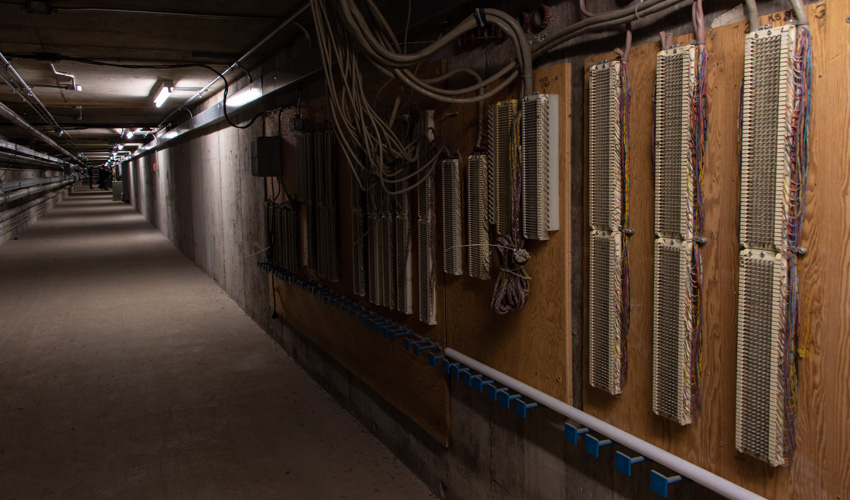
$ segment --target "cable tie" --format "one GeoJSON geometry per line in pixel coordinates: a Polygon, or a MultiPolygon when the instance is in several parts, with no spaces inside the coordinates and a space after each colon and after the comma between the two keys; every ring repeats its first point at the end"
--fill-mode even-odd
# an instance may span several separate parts
{"type": "Polygon", "coordinates": [[[484,10],[480,8],[476,8],[473,14],[475,20],[479,28],[484,28],[486,24],[486,14],[484,10]]]}

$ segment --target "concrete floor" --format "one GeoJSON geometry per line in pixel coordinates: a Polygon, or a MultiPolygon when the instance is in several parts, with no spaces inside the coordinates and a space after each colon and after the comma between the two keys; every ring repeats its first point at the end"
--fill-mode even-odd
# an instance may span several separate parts
{"type": "Polygon", "coordinates": [[[433,497],[426,487],[268,338],[223,291],[127,204],[111,201],[110,193],[84,188],[56,206],[24,234],[0,248],[0,496],[4,498],[160,498],[415,499],[433,497]]]}

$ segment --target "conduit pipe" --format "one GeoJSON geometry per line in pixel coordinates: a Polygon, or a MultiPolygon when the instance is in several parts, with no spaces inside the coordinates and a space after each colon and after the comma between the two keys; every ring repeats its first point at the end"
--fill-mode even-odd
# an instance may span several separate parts
{"type": "Polygon", "coordinates": [[[676,456],[637,437],[565,403],[517,380],[493,368],[450,348],[445,348],[445,356],[507,387],[532,399],[538,403],[595,431],[613,441],[627,447],[652,461],[656,462],[709,489],[730,499],[753,500],[765,500],[763,497],[676,456]]]}
{"type": "Polygon", "coordinates": [[[0,117],[7,119],[17,126],[56,150],[82,165],[85,164],[80,159],[62,147],[52,139],[40,131],[33,127],[16,113],[4,104],[0,102],[0,117]]]}
{"type": "Polygon", "coordinates": [[[202,95],[227,74],[237,68],[249,57],[257,50],[266,43],[280,31],[288,25],[294,22],[294,20],[309,8],[310,4],[306,3],[302,7],[298,9],[292,14],[285,19],[273,30],[253,46],[244,54],[218,76],[196,93],[189,98],[180,106],[160,123],[159,128],[178,110],[183,108],[202,95]]]}
{"type": "MultiPolygon", "coordinates": [[[[71,180],[67,180],[44,185],[16,190],[7,194],[6,193],[0,194],[0,205],[4,205],[22,198],[42,193],[69,186],[76,181],[71,180]]],[[[5,213],[0,215],[0,221],[6,221],[6,215],[5,213]]],[[[14,215],[9,215],[10,217],[14,215]]]]}
{"type": "Polygon", "coordinates": [[[1,52],[0,54],[0,63],[2,63],[3,71],[10,75],[14,81],[13,83],[21,87],[20,89],[16,89],[14,85],[9,86],[28,103],[39,116],[58,132],[62,130],[61,127],[55,119],[25,81],[18,73],[1,52]]]}
{"type": "MultiPolygon", "coordinates": [[[[3,78],[13,91],[22,97],[42,119],[46,121],[53,129],[61,135],[64,131],[55,118],[5,57],[1,52],[0,55],[0,63],[2,63],[2,71],[10,76],[22,88],[18,90],[5,76],[3,78]],[[21,89],[25,91],[25,95],[20,93],[21,89]]],[[[3,104],[4,111],[0,116],[4,116],[10,112],[15,118],[6,117],[21,128],[21,121],[30,133],[34,131],[38,133],[37,137],[41,140],[67,155],[73,160],[82,165],[86,163],[57,144],[57,143],[42,133],[36,130],[20,117],[3,104]]],[[[69,139],[72,145],[74,143],[69,139]]]]}
{"type": "MultiPolygon", "coordinates": [[[[64,164],[57,164],[48,162],[37,158],[24,156],[0,150],[0,169],[36,170],[43,171],[64,171],[64,164]]],[[[0,185],[5,184],[0,181],[0,185]]]]}
{"type": "Polygon", "coordinates": [[[0,237],[1,237],[30,222],[31,218],[17,221],[13,221],[15,218],[20,217],[32,210],[36,209],[53,200],[62,193],[60,190],[55,190],[42,197],[7,211],[0,213],[0,237]]]}

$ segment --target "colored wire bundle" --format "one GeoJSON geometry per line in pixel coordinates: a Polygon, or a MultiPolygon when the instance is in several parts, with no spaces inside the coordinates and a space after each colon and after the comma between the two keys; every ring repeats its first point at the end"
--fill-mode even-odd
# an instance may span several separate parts
{"type": "Polygon", "coordinates": [[[799,311],[799,274],[797,261],[805,212],[808,168],[809,164],[808,150],[809,132],[811,112],[812,54],[812,45],[811,34],[805,26],[801,26],[798,31],[797,44],[794,57],[794,73],[795,97],[791,128],[791,166],[787,185],[788,209],[786,213],[786,236],[788,247],[788,307],[785,327],[786,337],[783,362],[784,382],[784,409],[787,428],[787,437],[786,450],[793,451],[796,447],[796,424],[798,385],[797,348],[801,326],[799,311]]]}
{"type": "MultiPolygon", "coordinates": [[[[693,154],[693,164],[689,174],[693,179],[693,212],[689,218],[694,239],[701,238],[703,233],[704,214],[703,207],[703,185],[705,168],[708,116],[706,75],[707,77],[707,53],[703,40],[697,39],[697,44],[695,64],[696,70],[696,85],[690,99],[691,112],[690,137],[693,154]]],[[[691,403],[696,415],[701,403],[701,338],[703,322],[702,289],[703,271],[699,243],[693,242],[691,246],[690,279],[690,298],[692,315],[691,320],[693,328],[689,346],[691,359],[690,364],[692,385],[690,392],[691,403]]]]}
{"type": "Polygon", "coordinates": [[[708,125],[707,82],[707,51],[705,45],[705,19],[701,0],[696,0],[692,6],[692,16],[695,32],[695,61],[695,86],[689,98],[690,113],[689,138],[692,154],[690,168],[688,175],[690,179],[689,185],[693,186],[693,192],[689,194],[692,202],[689,206],[689,215],[688,219],[693,240],[691,244],[689,301],[691,313],[690,322],[689,348],[690,360],[689,364],[691,385],[688,389],[693,415],[697,416],[701,403],[701,346],[703,321],[702,290],[703,272],[700,247],[698,241],[702,238],[704,220],[703,191],[708,125]]]}
{"type": "MultiPolygon", "coordinates": [[[[623,52],[619,74],[620,100],[619,118],[621,133],[619,142],[623,208],[621,233],[625,235],[622,240],[622,288],[619,292],[621,300],[617,301],[620,308],[623,328],[621,335],[622,340],[620,348],[621,368],[620,374],[621,386],[625,384],[628,372],[628,336],[630,324],[630,287],[629,264],[629,239],[628,234],[630,228],[630,106],[631,92],[628,67],[628,52],[623,52]]],[[[629,50],[629,42],[625,50],[629,50]]]]}
{"type": "Polygon", "coordinates": [[[509,147],[509,161],[511,177],[511,234],[498,237],[496,247],[499,254],[500,268],[496,284],[491,301],[491,307],[497,314],[504,315],[511,311],[517,311],[523,308],[531,289],[531,278],[524,267],[530,257],[524,246],[524,240],[520,234],[520,225],[522,178],[520,169],[521,161],[521,115],[518,111],[512,120],[509,147]]]}

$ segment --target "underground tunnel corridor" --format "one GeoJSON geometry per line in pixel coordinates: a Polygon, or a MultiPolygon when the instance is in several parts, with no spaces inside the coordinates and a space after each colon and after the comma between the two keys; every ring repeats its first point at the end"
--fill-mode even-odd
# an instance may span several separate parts
{"type": "Polygon", "coordinates": [[[4,498],[434,498],[425,486],[317,384],[212,281],[129,205],[111,200],[111,194],[82,187],[17,238],[0,247],[0,453],[0,489],[4,498]]]}

